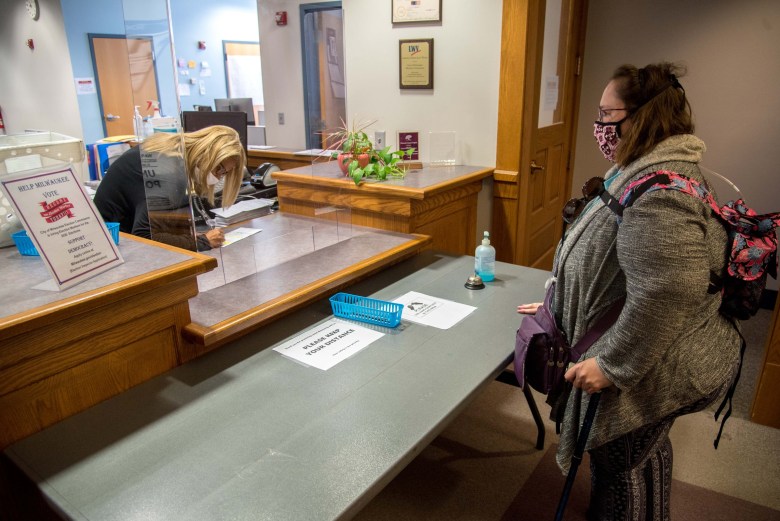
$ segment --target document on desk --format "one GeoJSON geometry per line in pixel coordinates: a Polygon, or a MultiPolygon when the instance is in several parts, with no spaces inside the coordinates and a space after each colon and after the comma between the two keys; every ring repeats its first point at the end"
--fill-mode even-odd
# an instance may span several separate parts
{"type": "Polygon", "coordinates": [[[216,224],[220,226],[227,225],[263,216],[268,213],[267,208],[273,205],[274,201],[270,199],[259,198],[240,201],[227,208],[215,208],[211,210],[215,217],[216,224]]]}
{"type": "Polygon", "coordinates": [[[254,228],[241,227],[230,231],[224,234],[224,241],[221,247],[224,247],[250,236],[263,230],[262,229],[254,228]]]}
{"type": "Polygon", "coordinates": [[[394,300],[394,302],[403,304],[402,319],[442,329],[449,329],[464,318],[474,311],[476,307],[471,306],[440,298],[411,291],[394,300]]]}
{"type": "Polygon", "coordinates": [[[322,370],[327,370],[361,350],[384,335],[384,333],[363,327],[354,323],[333,318],[312,328],[273,349],[279,353],[295,360],[322,370]]]}

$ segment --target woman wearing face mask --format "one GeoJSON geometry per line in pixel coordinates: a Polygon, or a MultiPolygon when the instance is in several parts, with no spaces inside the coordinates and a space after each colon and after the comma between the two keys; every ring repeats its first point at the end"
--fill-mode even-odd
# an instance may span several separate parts
{"type": "MultiPolygon", "coordinates": [[[[639,69],[628,64],[617,69],[604,90],[593,131],[604,158],[614,163],[603,178],[586,182],[584,198],[570,201],[563,214],[569,226],[557,249],[553,271],[556,280],[553,308],[559,326],[573,346],[618,299],[626,298],[618,319],[567,372],[564,378],[572,384],[562,396],[547,398],[556,413],[564,412],[557,461],[563,472],[567,471],[590,394],[603,391],[586,449],[590,452],[592,483],[589,520],[669,520],[672,450],[668,434],[675,417],[705,408],[725,392],[737,373],[740,339],[736,326],[719,313],[720,293],[708,293],[710,272],[723,276],[726,265],[727,239],[724,227],[701,200],[672,189],[647,192],[624,211],[621,223],[598,195],[601,187],[618,199],[630,182],[656,170],[670,170],[706,183],[698,167],[706,147],[693,133],[691,109],[679,79],[683,71],[671,63],[658,63],[639,69]]],[[[535,313],[537,304],[517,306],[520,313],[535,313]]]]}
{"type": "Polygon", "coordinates": [[[192,238],[191,227],[178,225],[183,220],[174,218],[174,211],[188,207],[188,182],[190,186],[189,193],[199,197],[192,205],[199,209],[203,200],[210,206],[214,206],[214,185],[223,180],[222,204],[227,207],[234,203],[238,194],[246,162],[244,151],[236,131],[226,126],[213,126],[183,134],[156,133],[123,154],[112,163],[96,191],[94,202],[105,221],[119,222],[121,231],[192,250],[205,250],[221,246],[224,241],[223,231],[217,228],[197,235],[197,245],[192,238]],[[182,160],[182,142],[185,154],[182,160]],[[150,226],[150,210],[152,214],[152,222],[150,226]]]}

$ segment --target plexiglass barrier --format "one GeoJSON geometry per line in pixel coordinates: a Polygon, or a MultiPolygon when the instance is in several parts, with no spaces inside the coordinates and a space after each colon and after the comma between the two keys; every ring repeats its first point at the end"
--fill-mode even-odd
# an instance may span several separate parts
{"type": "MultiPolygon", "coordinates": [[[[333,258],[350,258],[334,248],[340,246],[347,248],[354,235],[352,216],[354,181],[342,173],[324,136],[329,132],[322,129],[322,148],[308,150],[284,148],[295,158],[294,162],[275,165],[286,174],[293,174],[305,180],[306,191],[278,198],[272,174],[259,171],[258,165],[276,160],[252,149],[240,162],[248,166],[237,173],[240,181],[234,203],[226,208],[219,205],[223,199],[230,200],[233,160],[218,159],[225,149],[204,139],[197,143],[182,128],[179,94],[176,89],[178,58],[173,51],[176,38],[170,22],[170,10],[167,0],[146,0],[143,13],[139,13],[130,0],[124,0],[126,39],[151,39],[157,59],[154,67],[158,80],[161,116],[168,117],[167,128],[157,128],[157,122],[150,122],[148,100],[134,93],[133,105],[141,107],[142,131],[136,141],[148,210],[150,235],[153,240],[200,252],[217,259],[219,267],[198,277],[199,290],[205,294],[225,292],[246,306],[257,306],[260,292],[266,300],[280,296],[266,289],[274,287],[274,278],[280,266],[290,262],[300,266],[294,283],[304,286],[344,268],[335,261],[333,271],[329,266],[333,258]],[[214,247],[205,237],[215,230],[221,231],[226,240],[221,247],[214,247]],[[209,173],[218,184],[206,181],[209,173]]],[[[128,43],[128,56],[132,53],[128,43]]]]}

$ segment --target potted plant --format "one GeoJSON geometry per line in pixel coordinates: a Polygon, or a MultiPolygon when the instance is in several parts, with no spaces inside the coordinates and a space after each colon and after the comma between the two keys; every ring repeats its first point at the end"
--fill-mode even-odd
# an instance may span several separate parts
{"type": "Polygon", "coordinates": [[[356,185],[363,179],[375,179],[379,181],[384,180],[389,177],[404,178],[405,172],[400,163],[404,157],[410,158],[415,150],[411,148],[405,151],[391,151],[391,147],[386,147],[381,150],[376,150],[364,130],[374,122],[357,125],[354,122],[350,129],[342,119],[342,126],[327,137],[328,149],[333,151],[332,158],[337,160],[340,168],[345,175],[351,177],[356,185]]]}

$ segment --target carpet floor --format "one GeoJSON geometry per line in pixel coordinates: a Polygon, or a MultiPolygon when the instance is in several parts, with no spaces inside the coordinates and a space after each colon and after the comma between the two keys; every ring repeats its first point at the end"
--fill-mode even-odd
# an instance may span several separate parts
{"type": "MultiPolygon", "coordinates": [[[[675,521],[701,520],[714,521],[780,521],[780,511],[769,508],[677,480],[672,480],[671,515],[675,521]]],[[[542,520],[553,520],[565,480],[555,462],[556,445],[551,445],[529,478],[521,488],[502,518],[502,521],[542,520]]],[[[590,490],[590,475],[588,459],[586,454],[574,483],[564,517],[565,521],[584,521],[590,490]]]]}

